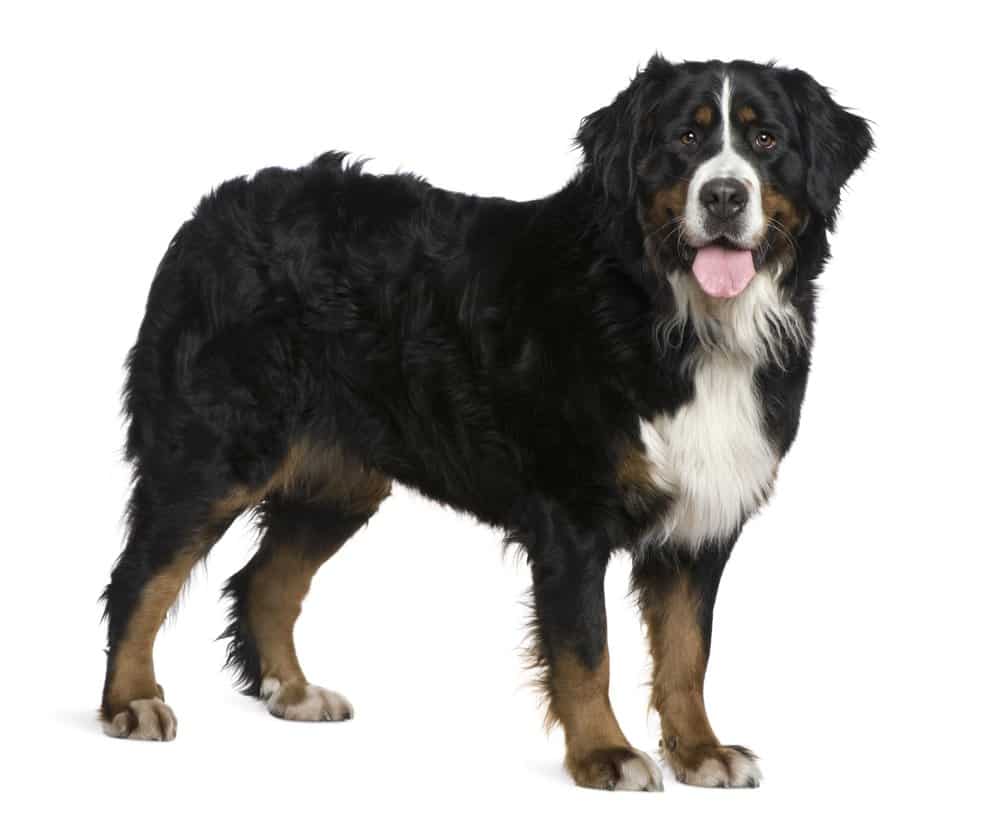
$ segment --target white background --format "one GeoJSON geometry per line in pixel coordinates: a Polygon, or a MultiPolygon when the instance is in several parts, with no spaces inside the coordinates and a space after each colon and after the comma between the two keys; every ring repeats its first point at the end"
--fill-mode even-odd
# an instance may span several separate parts
{"type": "MultiPolygon", "coordinates": [[[[3,414],[5,519],[2,603],[3,807],[21,810],[61,803],[79,809],[447,809],[509,808],[819,810],[918,802],[996,810],[997,482],[997,102],[991,25],[957,1],[932,18],[912,3],[901,17],[874,3],[713,3],[497,4],[432,10],[427,4],[217,5],[5,5],[0,22],[3,414]],[[157,643],[157,673],[181,722],[172,745],[114,741],[101,735],[95,717],[104,669],[98,597],[120,546],[128,472],[120,461],[122,361],[136,333],[152,273],[173,232],[213,183],[269,165],[297,166],[334,147],[373,157],[371,171],[412,170],[449,189],[526,199],[552,192],[572,174],[577,158],[569,142],[582,115],[608,102],[655,49],[672,58],[772,58],[808,70],[874,123],[878,151],[851,184],[823,288],[814,368],[799,440],[784,464],[774,501],[746,530],[723,581],[706,695],[720,738],[752,747],[762,756],[766,782],[756,791],[702,791],[668,782],[664,795],[618,795],[576,790],[561,770],[561,734],[544,737],[534,694],[516,652],[524,633],[527,568],[501,552],[497,534],[401,490],[317,579],[298,629],[299,650],[310,678],[347,694],[358,717],[342,725],[286,724],[232,690],[222,663],[220,585],[253,549],[248,526],[235,527],[218,546],[157,643]]],[[[645,645],[626,590],[627,562],[617,559],[608,576],[613,701],[627,735],[642,749],[656,748],[656,719],[647,712],[645,645]]]]}

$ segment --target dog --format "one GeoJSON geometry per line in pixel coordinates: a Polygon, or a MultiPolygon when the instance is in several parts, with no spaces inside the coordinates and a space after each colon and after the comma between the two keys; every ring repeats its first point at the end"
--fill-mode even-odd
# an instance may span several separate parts
{"type": "Polygon", "coordinates": [[[284,720],[347,721],[354,713],[345,697],[307,681],[296,655],[292,630],[314,573],[373,515],[396,481],[497,528],[527,556],[532,578],[534,653],[547,703],[547,720],[564,729],[567,773],[582,787],[615,790],[660,790],[661,768],[626,739],[610,705],[603,580],[613,551],[632,554],[633,583],[653,659],[652,704],[662,719],[661,759],[684,784],[752,788],[762,777],[752,750],[720,744],[706,715],[703,691],[717,589],[727,559],[745,523],[767,500],[783,457],[795,438],[810,364],[817,277],[825,265],[843,188],[874,146],[868,121],[835,103],[828,90],[802,71],[742,61],[672,63],[656,54],[609,105],[583,118],[576,140],[583,157],[576,176],[548,198],[523,203],[443,191],[409,174],[373,175],[336,152],[297,170],[272,168],[224,183],[205,197],[171,242],[152,282],[146,312],[128,360],[123,402],[128,423],[126,456],[134,471],[125,545],[103,595],[108,632],[107,665],[100,715],[105,733],[125,739],[172,740],[178,724],[153,673],[152,641],[190,571],[241,513],[255,511],[262,529],[258,550],[223,589],[230,604],[228,658],[242,688],[284,720]]]}

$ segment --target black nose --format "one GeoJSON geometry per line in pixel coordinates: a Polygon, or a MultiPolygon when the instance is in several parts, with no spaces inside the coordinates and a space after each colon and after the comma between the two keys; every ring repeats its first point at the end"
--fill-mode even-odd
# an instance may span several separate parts
{"type": "Polygon", "coordinates": [[[745,208],[747,201],[746,186],[735,178],[719,178],[707,182],[703,185],[699,195],[700,202],[708,211],[712,215],[722,220],[727,220],[737,215],[745,208]]]}

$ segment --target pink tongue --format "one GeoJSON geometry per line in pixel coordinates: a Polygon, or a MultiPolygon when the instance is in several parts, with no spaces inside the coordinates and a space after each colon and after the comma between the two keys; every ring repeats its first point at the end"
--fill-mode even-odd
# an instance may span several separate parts
{"type": "Polygon", "coordinates": [[[707,246],[698,250],[695,257],[692,270],[703,291],[710,296],[718,298],[732,298],[742,292],[754,276],[755,272],[751,251],[730,249],[719,246],[707,246]]]}

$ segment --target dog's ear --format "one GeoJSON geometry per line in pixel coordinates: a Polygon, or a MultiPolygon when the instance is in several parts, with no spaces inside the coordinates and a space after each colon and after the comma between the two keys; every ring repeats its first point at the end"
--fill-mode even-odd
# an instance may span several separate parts
{"type": "Polygon", "coordinates": [[[619,94],[611,104],[588,115],[582,121],[575,141],[583,153],[583,170],[592,174],[596,186],[602,190],[607,199],[623,203],[634,195],[634,174],[628,170],[634,148],[634,135],[632,131],[630,111],[633,92],[631,87],[619,94]]]}
{"type": "Polygon", "coordinates": [[[656,54],[636,76],[627,88],[618,95],[611,104],[583,118],[575,141],[583,154],[583,172],[591,174],[597,186],[608,200],[619,204],[631,202],[635,197],[637,180],[636,168],[644,130],[654,114],[656,89],[662,87],[672,69],[671,64],[656,54]]]}
{"type": "Polygon", "coordinates": [[[794,105],[803,140],[803,149],[806,162],[806,192],[813,207],[833,226],[843,186],[864,161],[874,144],[868,121],[844,108],[833,100],[829,91],[805,72],[798,70],[781,70],[779,76],[794,105]]]}

